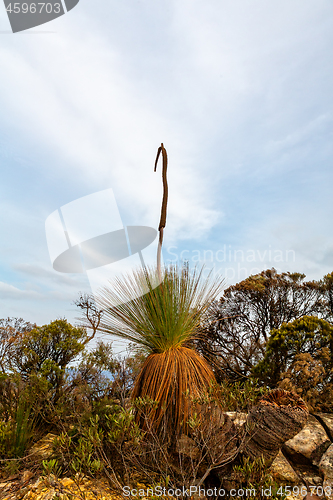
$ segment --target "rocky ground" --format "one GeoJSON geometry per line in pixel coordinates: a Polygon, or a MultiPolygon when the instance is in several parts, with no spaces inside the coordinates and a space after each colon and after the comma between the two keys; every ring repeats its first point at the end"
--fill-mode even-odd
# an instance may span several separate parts
{"type": "MultiPolygon", "coordinates": [[[[333,415],[321,413],[309,415],[308,421],[304,428],[293,438],[286,442],[271,466],[271,474],[277,484],[281,484],[285,492],[292,491],[296,492],[287,496],[288,499],[319,498],[333,499],[333,415]]],[[[246,420],[246,414],[238,414],[228,413],[232,418],[236,418],[240,424],[246,420]]]]}
{"type": "Polygon", "coordinates": [[[47,477],[29,477],[30,471],[26,471],[19,477],[12,477],[0,484],[0,496],[1,500],[57,500],[70,500],[74,499],[91,500],[99,500],[116,499],[121,497],[114,494],[111,494],[106,482],[99,480],[94,481],[89,478],[84,477],[71,479],[67,478],[57,479],[51,475],[47,477]]]}
{"type": "MultiPolygon", "coordinates": [[[[311,414],[308,422],[301,432],[292,439],[286,442],[271,466],[271,474],[275,481],[282,486],[287,495],[287,500],[324,498],[333,500],[333,414],[311,414]]],[[[102,480],[95,480],[82,476],[58,479],[51,475],[47,477],[37,477],[30,469],[6,479],[0,479],[0,500],[70,500],[74,499],[91,500],[101,500],[125,498],[111,492],[106,481],[102,480]]],[[[31,451],[39,460],[48,458],[52,450],[52,442],[55,436],[50,434],[37,443],[31,451]]],[[[246,420],[246,414],[228,413],[234,420],[236,424],[240,424],[246,420]]]]}

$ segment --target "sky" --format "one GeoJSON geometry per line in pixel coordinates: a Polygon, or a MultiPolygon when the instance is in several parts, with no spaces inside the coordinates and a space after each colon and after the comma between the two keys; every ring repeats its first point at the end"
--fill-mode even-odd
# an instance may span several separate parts
{"type": "Polygon", "coordinates": [[[297,271],[316,281],[333,270],[332,138],[333,76],[333,3],[328,0],[112,0],[80,0],[77,6],[65,15],[46,24],[20,33],[12,34],[4,7],[0,5],[0,200],[0,318],[19,317],[41,325],[63,317],[74,323],[79,313],[73,302],[80,292],[90,292],[90,285],[86,274],[60,273],[53,269],[46,238],[45,221],[53,212],[77,199],[112,188],[124,225],[145,225],[158,229],[162,194],[161,165],[153,172],[157,149],[162,141],[168,152],[169,201],[163,248],[164,262],[189,261],[191,266],[205,264],[224,278],[226,287],[265,269],[275,267],[279,272],[297,271]]]}

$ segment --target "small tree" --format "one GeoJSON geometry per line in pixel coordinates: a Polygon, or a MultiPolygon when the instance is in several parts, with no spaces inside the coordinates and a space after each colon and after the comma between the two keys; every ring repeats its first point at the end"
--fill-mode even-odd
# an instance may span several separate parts
{"type": "Polygon", "coordinates": [[[37,326],[25,321],[21,318],[9,318],[5,319],[0,319],[0,370],[4,372],[8,369],[10,369],[12,356],[15,348],[15,344],[22,338],[25,333],[31,331],[35,326],[37,326]]]}
{"type": "Polygon", "coordinates": [[[87,335],[85,329],[74,327],[64,319],[60,319],[52,322],[48,325],[33,328],[30,332],[26,332],[15,344],[15,348],[13,352],[12,365],[20,374],[23,380],[27,380],[33,375],[37,375],[46,379],[54,390],[54,400],[58,399],[61,387],[64,383],[66,367],[81,353],[84,348],[85,342],[87,335]]]}
{"type": "Polygon", "coordinates": [[[295,273],[286,273],[278,274],[275,268],[250,277],[228,288],[224,293],[219,302],[213,305],[203,326],[203,330],[207,334],[198,342],[198,348],[203,354],[215,367],[215,372],[218,379],[228,378],[232,380],[241,380],[251,375],[251,370],[265,354],[265,346],[271,330],[280,328],[282,324],[298,319],[305,315],[320,315],[323,311],[322,285],[315,281],[305,282],[305,274],[295,273]]]}
{"type": "Polygon", "coordinates": [[[253,374],[271,387],[277,386],[284,379],[282,387],[296,390],[306,398],[307,391],[313,388],[320,391],[333,382],[333,327],[325,320],[310,316],[305,316],[287,324],[285,323],[278,329],[273,330],[266,347],[266,352],[264,357],[253,370],[253,374]]]}
{"type": "Polygon", "coordinates": [[[325,319],[332,320],[333,316],[333,272],[324,276],[323,280],[321,282],[322,291],[324,299],[324,307],[325,319]]]}

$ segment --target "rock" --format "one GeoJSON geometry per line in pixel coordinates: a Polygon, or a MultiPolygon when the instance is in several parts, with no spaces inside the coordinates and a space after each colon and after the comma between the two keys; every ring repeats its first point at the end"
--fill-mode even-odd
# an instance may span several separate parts
{"type": "Polygon", "coordinates": [[[319,471],[323,478],[324,479],[323,486],[325,490],[327,498],[333,499],[333,444],[331,444],[322,457],[319,464],[319,471]],[[332,493],[330,496],[330,490],[332,493]]]}
{"type": "Polygon", "coordinates": [[[176,447],[177,452],[188,457],[192,459],[195,459],[199,457],[200,451],[193,440],[184,434],[183,433],[177,443],[177,449],[176,447]]]}
{"type": "Polygon", "coordinates": [[[316,413],[315,416],[323,426],[325,429],[331,441],[333,441],[333,416],[332,414],[322,413],[316,413]]]}
{"type": "Polygon", "coordinates": [[[325,494],[325,498],[328,500],[332,500],[333,498],[333,485],[331,480],[327,481],[325,479],[323,483],[323,487],[325,494]]]}
{"type": "Polygon", "coordinates": [[[27,470],[25,470],[22,475],[21,482],[24,483],[28,482],[34,475],[31,471],[27,470]]]}
{"type": "Polygon", "coordinates": [[[284,456],[280,450],[278,455],[274,460],[270,468],[270,472],[273,478],[278,482],[282,482],[288,484],[296,484],[300,483],[300,479],[292,467],[284,456]]]}
{"type": "Polygon", "coordinates": [[[236,426],[238,427],[242,426],[245,422],[247,418],[247,414],[246,413],[236,412],[225,412],[225,414],[229,416],[236,426]]]}
{"type": "Polygon", "coordinates": [[[52,455],[53,451],[53,444],[54,440],[57,436],[55,434],[49,433],[41,439],[36,443],[33,446],[30,451],[30,453],[35,455],[34,459],[45,460],[47,459],[52,455]]]}
{"type": "Polygon", "coordinates": [[[68,478],[64,478],[61,480],[61,484],[62,484],[64,488],[69,487],[74,485],[75,487],[75,483],[72,479],[68,478]]]}
{"type": "Polygon", "coordinates": [[[83,476],[77,484],[73,480],[66,478],[56,481],[54,487],[51,487],[47,478],[42,477],[36,482],[28,485],[17,490],[18,483],[8,483],[10,491],[0,490],[0,500],[79,500],[83,498],[86,500],[121,500],[121,496],[110,490],[109,486],[106,480],[88,478],[83,476]]]}
{"type": "Polygon", "coordinates": [[[306,485],[307,482],[309,484],[307,485],[314,486],[322,485],[323,481],[321,477],[317,476],[303,476],[302,478],[306,485]]]}
{"type": "Polygon", "coordinates": [[[331,444],[326,451],[322,457],[319,463],[319,471],[322,475],[324,479],[332,479],[333,481],[333,444],[331,444]]]}
{"type": "Polygon", "coordinates": [[[42,500],[51,500],[55,497],[56,493],[56,490],[54,489],[49,489],[51,490],[47,491],[45,495],[43,495],[42,500]]]}
{"type": "Polygon", "coordinates": [[[304,496],[301,494],[292,494],[294,493],[291,494],[286,496],[285,499],[286,500],[303,500],[304,496]]]}
{"type": "Polygon", "coordinates": [[[313,416],[309,416],[307,424],[305,426],[296,436],[284,443],[283,449],[293,462],[297,463],[318,465],[322,456],[330,445],[330,441],[322,425],[313,416]]]}
{"type": "Polygon", "coordinates": [[[17,499],[23,499],[29,491],[29,488],[28,487],[24,487],[23,489],[22,487],[17,495],[17,499]]]}

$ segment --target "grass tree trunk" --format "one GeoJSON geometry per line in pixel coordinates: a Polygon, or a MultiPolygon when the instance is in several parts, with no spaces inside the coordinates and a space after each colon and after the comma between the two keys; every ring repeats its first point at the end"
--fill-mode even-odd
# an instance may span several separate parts
{"type": "Polygon", "coordinates": [[[258,405],[252,408],[248,416],[245,426],[246,432],[248,437],[245,437],[243,448],[243,455],[247,456],[253,459],[263,457],[266,463],[271,463],[277,455],[280,449],[285,442],[299,433],[306,423],[308,416],[308,410],[303,400],[297,395],[288,391],[275,389],[261,399],[258,405]]]}
{"type": "Polygon", "coordinates": [[[177,438],[182,434],[188,434],[188,422],[192,413],[197,411],[197,405],[195,399],[202,398],[204,393],[208,394],[210,388],[215,381],[214,375],[204,358],[192,349],[182,346],[159,353],[153,353],[148,356],[136,381],[132,394],[132,399],[141,398],[150,398],[159,403],[151,408],[148,416],[145,411],[137,412],[137,420],[144,428],[148,425],[160,436],[177,438]],[[148,417],[149,422],[143,422],[148,417]]]}

